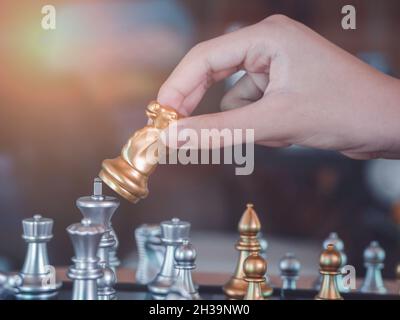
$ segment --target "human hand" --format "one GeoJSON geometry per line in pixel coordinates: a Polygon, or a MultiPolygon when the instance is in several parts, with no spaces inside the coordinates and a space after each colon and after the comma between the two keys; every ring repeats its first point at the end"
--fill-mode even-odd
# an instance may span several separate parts
{"type": "Polygon", "coordinates": [[[160,89],[157,99],[160,103],[174,108],[185,116],[189,116],[197,106],[208,88],[215,82],[225,78],[239,70],[247,72],[222,99],[221,105],[223,112],[192,117],[188,117],[178,121],[178,130],[189,128],[197,130],[208,128],[255,129],[255,142],[268,146],[282,147],[294,144],[309,147],[338,151],[352,158],[359,159],[367,159],[380,157],[393,158],[400,158],[400,81],[383,74],[326,40],[304,25],[281,15],[275,15],[267,18],[259,23],[196,45],[183,59],[160,89]]]}

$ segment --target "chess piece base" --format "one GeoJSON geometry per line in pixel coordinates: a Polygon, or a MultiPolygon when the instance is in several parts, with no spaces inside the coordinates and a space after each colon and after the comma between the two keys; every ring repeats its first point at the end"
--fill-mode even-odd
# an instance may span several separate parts
{"type": "Polygon", "coordinates": [[[130,202],[135,203],[148,195],[147,181],[148,177],[136,170],[120,157],[104,160],[102,164],[102,169],[99,174],[99,177],[112,189],[130,202]]]}

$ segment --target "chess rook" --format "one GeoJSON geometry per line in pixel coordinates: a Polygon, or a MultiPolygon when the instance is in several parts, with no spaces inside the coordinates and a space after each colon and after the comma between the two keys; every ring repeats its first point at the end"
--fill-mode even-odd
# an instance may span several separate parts
{"type": "Polygon", "coordinates": [[[104,273],[99,262],[97,252],[100,241],[105,231],[104,226],[99,224],[92,224],[90,220],[84,218],[81,222],[69,226],[67,229],[69,235],[74,249],[75,255],[72,259],[74,265],[69,268],[67,275],[73,282],[73,287],[72,300],[98,300],[98,292],[97,281],[102,278],[104,273]]]}
{"type": "Polygon", "coordinates": [[[22,237],[28,245],[27,252],[25,258],[24,264],[20,273],[23,280],[21,285],[19,288],[19,297],[24,299],[39,298],[45,298],[53,296],[57,293],[57,290],[61,287],[61,283],[56,280],[55,268],[49,262],[47,250],[47,244],[53,237],[52,231],[53,225],[53,219],[45,218],[40,215],[36,215],[31,218],[25,219],[22,221],[23,229],[23,233],[22,237]]]}
{"type": "Polygon", "coordinates": [[[364,264],[367,270],[365,278],[360,291],[366,293],[385,294],[387,291],[384,285],[382,274],[382,269],[384,268],[385,252],[380,246],[378,242],[374,241],[364,250],[364,264]]]}
{"type": "Polygon", "coordinates": [[[244,280],[248,283],[247,291],[244,300],[264,300],[264,296],[262,290],[262,283],[265,283],[265,275],[267,271],[267,264],[261,255],[257,252],[253,252],[244,260],[243,268],[245,276],[244,280]]]}
{"type": "Polygon", "coordinates": [[[146,109],[146,113],[149,119],[149,124],[136,132],[128,141],[123,148],[120,156],[114,159],[107,159],[103,161],[101,170],[99,174],[100,178],[111,188],[123,197],[132,202],[135,203],[148,195],[148,177],[155,169],[158,163],[158,158],[157,145],[162,131],[169,126],[170,123],[177,120],[180,116],[174,109],[161,105],[156,102],[151,102],[146,109]]]}
{"type": "Polygon", "coordinates": [[[108,278],[103,280],[99,280],[98,292],[100,300],[111,300],[115,299],[115,291],[113,288],[114,283],[110,280],[116,279],[115,273],[113,276],[109,274],[114,272],[110,263],[110,253],[116,245],[116,241],[112,232],[111,221],[112,216],[119,206],[119,202],[116,198],[103,195],[102,190],[102,180],[95,177],[93,187],[93,195],[91,196],[80,197],[76,202],[76,204],[85,219],[89,220],[94,224],[102,225],[105,230],[99,245],[97,254],[104,269],[104,275],[108,278]]]}
{"type": "Polygon", "coordinates": [[[149,291],[150,291],[155,299],[165,299],[166,295],[170,292],[171,286],[175,283],[177,274],[174,265],[174,259],[175,249],[185,240],[189,239],[190,224],[175,218],[170,221],[161,222],[161,239],[162,243],[166,248],[162,266],[160,271],[154,280],[148,284],[149,291]]]}
{"type": "Polygon", "coordinates": [[[163,260],[165,249],[161,242],[161,230],[159,225],[147,225],[145,224],[135,229],[135,237],[139,258],[136,274],[136,282],[140,284],[147,284],[151,282],[156,276],[160,271],[163,260]]]}
{"type": "Polygon", "coordinates": [[[175,268],[177,276],[176,280],[171,289],[167,297],[167,300],[173,300],[177,299],[182,300],[201,300],[200,296],[193,282],[192,277],[192,272],[195,268],[195,262],[197,255],[196,251],[192,245],[190,244],[188,240],[184,240],[182,244],[176,248],[174,256],[175,260],[175,268]]]}
{"type": "MultiPolygon", "coordinates": [[[[243,299],[247,292],[248,283],[245,280],[245,276],[243,266],[245,260],[252,252],[260,253],[261,247],[257,237],[261,228],[261,224],[252,204],[248,204],[246,209],[239,223],[238,227],[240,238],[236,245],[236,248],[239,252],[239,257],[233,277],[224,285],[223,290],[226,296],[232,299],[236,299],[240,300],[243,299]]],[[[272,294],[273,290],[265,280],[261,285],[263,294],[266,298],[272,294]]]]}
{"type": "Polygon", "coordinates": [[[296,283],[299,276],[301,265],[298,259],[292,253],[288,253],[280,260],[279,265],[280,273],[282,281],[282,289],[287,290],[295,290],[296,288],[296,283]]]}
{"type": "Polygon", "coordinates": [[[340,252],[336,250],[333,244],[328,244],[327,249],[322,252],[320,256],[320,273],[322,276],[322,283],[319,292],[315,298],[317,300],[344,300],[340,294],[337,281],[337,277],[340,273],[341,264],[342,264],[340,252]]]}

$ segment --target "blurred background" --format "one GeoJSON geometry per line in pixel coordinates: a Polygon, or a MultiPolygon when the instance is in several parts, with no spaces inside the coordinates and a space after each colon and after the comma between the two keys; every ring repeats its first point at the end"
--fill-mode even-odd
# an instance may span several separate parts
{"type": "MultiPolygon", "coordinates": [[[[21,220],[37,213],[55,219],[54,238],[48,246],[52,264],[65,265],[71,264],[72,248],[64,228],[82,217],[74,204],[77,197],[91,194],[92,180],[98,173],[103,159],[117,156],[130,135],[146,123],[144,107],[157,96],[157,90],[185,53],[195,44],[241,26],[252,24],[274,13],[285,14],[306,24],[330,40],[386,73],[400,77],[400,45],[398,34],[400,23],[400,2],[396,0],[345,1],[291,0],[135,0],[91,1],[87,0],[27,1],[1,0],[0,5],[0,270],[16,270],[22,266],[26,246],[21,237],[21,220]],[[57,9],[57,30],[46,31],[41,28],[41,7],[52,3],[57,9]],[[346,31],[341,28],[341,7],[352,3],[357,9],[357,30],[346,31]]],[[[192,223],[193,241],[199,250],[198,268],[204,271],[233,272],[236,256],[234,247],[238,222],[247,202],[253,202],[263,224],[263,233],[269,242],[268,253],[271,273],[275,273],[279,258],[291,250],[301,259],[304,273],[317,274],[318,257],[323,239],[335,230],[344,241],[349,263],[355,265],[359,276],[363,275],[362,253],[370,241],[378,240],[387,253],[384,275],[393,279],[396,264],[400,259],[400,161],[353,161],[335,153],[295,148],[276,150],[257,146],[254,173],[249,176],[235,176],[234,166],[226,165],[194,166],[160,165],[150,179],[148,198],[135,205],[121,199],[121,206],[113,218],[113,225],[120,238],[119,256],[125,266],[134,266],[137,261],[133,230],[143,223],[157,223],[176,216],[192,223]]],[[[212,87],[195,113],[217,112],[228,83],[222,81],[212,87]]],[[[115,195],[108,187],[107,194],[115,195]]]]}

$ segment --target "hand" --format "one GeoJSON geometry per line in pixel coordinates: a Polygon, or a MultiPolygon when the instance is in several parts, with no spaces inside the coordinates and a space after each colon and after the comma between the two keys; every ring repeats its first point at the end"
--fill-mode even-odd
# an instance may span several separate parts
{"type": "Polygon", "coordinates": [[[221,106],[224,112],[185,118],[178,121],[178,129],[191,128],[198,130],[205,128],[229,128],[254,128],[256,142],[267,146],[282,147],[294,144],[303,146],[323,149],[336,150],[352,158],[365,159],[381,157],[392,158],[400,158],[400,81],[383,74],[323,38],[307,27],[286,17],[278,15],[268,18],[256,24],[196,45],[183,59],[160,89],[157,100],[162,104],[174,107],[181,113],[187,116],[196,108],[208,88],[215,82],[225,78],[239,70],[247,72],[222,99],[221,106]]]}

